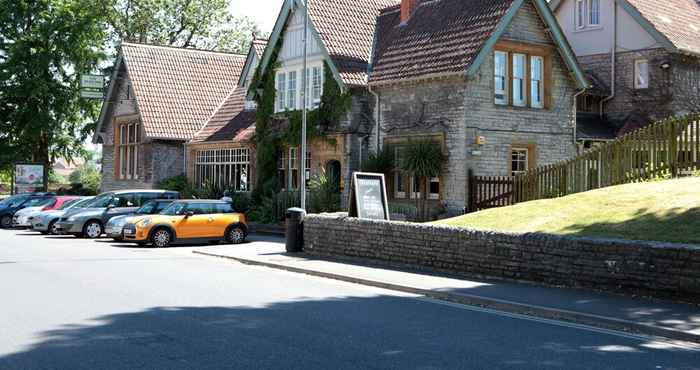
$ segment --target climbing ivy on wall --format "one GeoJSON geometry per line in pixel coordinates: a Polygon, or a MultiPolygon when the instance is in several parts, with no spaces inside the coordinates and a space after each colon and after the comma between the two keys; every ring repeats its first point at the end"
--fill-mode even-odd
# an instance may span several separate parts
{"type": "MultiPolygon", "coordinates": [[[[254,89],[257,106],[255,139],[257,147],[256,151],[257,165],[257,180],[254,195],[258,199],[263,196],[267,196],[277,191],[277,161],[278,149],[287,146],[298,146],[301,140],[302,110],[297,110],[274,114],[276,96],[275,75],[279,67],[278,58],[282,43],[281,37],[274,47],[266,70],[263,74],[259,65],[250,87],[254,89]],[[275,129],[273,123],[277,120],[286,119],[288,123],[287,129],[283,133],[275,129]]],[[[335,79],[329,66],[324,62],[324,78],[323,92],[319,108],[307,111],[307,140],[322,139],[335,144],[334,140],[329,139],[325,134],[330,125],[338,122],[351,106],[351,95],[349,91],[343,92],[335,79]]]]}

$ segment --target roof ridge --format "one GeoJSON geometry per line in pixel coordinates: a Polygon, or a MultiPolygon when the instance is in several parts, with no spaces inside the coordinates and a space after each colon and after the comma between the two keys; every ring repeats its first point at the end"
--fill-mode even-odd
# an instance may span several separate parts
{"type": "Polygon", "coordinates": [[[139,43],[123,41],[122,40],[121,45],[162,49],[168,49],[177,50],[196,53],[219,54],[230,56],[237,56],[246,57],[248,54],[244,54],[232,52],[209,50],[195,48],[185,47],[180,47],[169,45],[160,45],[145,43],[139,43]]]}

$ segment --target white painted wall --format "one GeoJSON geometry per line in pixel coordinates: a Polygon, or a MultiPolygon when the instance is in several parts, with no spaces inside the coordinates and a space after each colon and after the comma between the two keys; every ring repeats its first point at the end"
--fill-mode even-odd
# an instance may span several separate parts
{"type": "MultiPolygon", "coordinates": [[[[555,14],[558,21],[564,33],[577,56],[583,56],[610,53],[612,49],[612,41],[614,29],[613,14],[615,0],[601,0],[601,23],[600,27],[589,29],[577,30],[575,23],[575,0],[563,0],[555,14]]],[[[618,36],[617,38],[618,52],[654,48],[661,46],[621,7],[617,5],[618,36]]]]}

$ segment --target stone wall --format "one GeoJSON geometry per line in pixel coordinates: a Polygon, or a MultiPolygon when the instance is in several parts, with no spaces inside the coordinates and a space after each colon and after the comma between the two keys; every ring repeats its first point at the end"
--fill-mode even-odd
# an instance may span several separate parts
{"type": "Polygon", "coordinates": [[[365,220],[348,218],[341,214],[307,215],[304,224],[304,251],[309,254],[324,257],[356,257],[373,259],[392,265],[470,276],[492,277],[539,282],[548,284],[587,288],[664,297],[671,297],[700,302],[700,247],[676,244],[562,237],[539,234],[521,234],[480,231],[435,225],[365,220]]]}

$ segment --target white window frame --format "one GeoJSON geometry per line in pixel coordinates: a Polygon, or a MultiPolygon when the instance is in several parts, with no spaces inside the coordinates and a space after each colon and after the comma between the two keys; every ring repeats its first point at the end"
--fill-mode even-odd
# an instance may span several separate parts
{"type": "Polygon", "coordinates": [[[246,191],[250,190],[250,156],[249,149],[244,147],[236,148],[206,149],[196,151],[194,164],[195,172],[195,181],[200,187],[207,183],[213,183],[225,188],[232,188],[236,191],[246,191]]]}
{"type": "Polygon", "coordinates": [[[495,104],[502,105],[508,105],[508,87],[509,83],[508,74],[508,53],[503,51],[494,51],[494,100],[495,104]],[[503,56],[503,62],[499,64],[498,60],[499,56],[503,56]],[[502,78],[502,89],[498,87],[500,85],[498,80],[502,78]],[[499,99],[498,95],[503,96],[499,99]]]}
{"type": "Polygon", "coordinates": [[[527,55],[520,53],[512,53],[512,60],[512,94],[513,106],[524,107],[527,105],[527,95],[528,93],[526,88],[527,80],[527,55]]]}
{"type": "MultiPolygon", "coordinates": [[[[530,151],[527,147],[512,147],[510,153],[511,172],[511,176],[516,174],[523,173],[529,169],[530,151]],[[514,152],[524,152],[524,170],[517,170],[512,164],[517,160],[513,158],[514,152]]],[[[519,161],[521,161],[520,159],[516,159],[519,161]]]]}
{"type": "Polygon", "coordinates": [[[649,61],[646,59],[638,59],[634,61],[634,89],[648,89],[649,87],[650,78],[649,61]],[[645,73],[644,80],[640,82],[640,74],[642,71],[640,68],[641,65],[645,65],[645,73]]]}
{"type": "Polygon", "coordinates": [[[540,109],[544,107],[544,58],[541,56],[532,55],[530,58],[530,99],[531,107],[540,109]]]}
{"type": "Polygon", "coordinates": [[[601,27],[601,4],[600,0],[576,0],[574,7],[574,22],[575,29],[580,31],[583,30],[599,28],[601,27]]]}
{"type": "Polygon", "coordinates": [[[291,190],[297,189],[299,185],[298,182],[298,147],[290,147],[288,151],[288,171],[287,188],[291,190]],[[294,184],[296,179],[297,185],[295,188],[294,184]]]}
{"type": "Polygon", "coordinates": [[[321,98],[323,93],[324,75],[322,66],[312,67],[312,107],[316,108],[316,107],[320,106],[321,98]]]}
{"type": "Polygon", "coordinates": [[[298,105],[298,98],[297,93],[299,88],[297,82],[297,70],[292,70],[287,73],[287,102],[285,108],[288,110],[295,110],[298,105]]]}
{"type": "MultiPolygon", "coordinates": [[[[406,181],[405,183],[406,178],[405,174],[399,168],[395,168],[394,173],[394,197],[402,199],[406,198],[406,181]],[[403,186],[403,191],[399,191],[399,180],[403,186]]],[[[400,155],[401,147],[395,147],[394,152],[395,164],[398,166],[400,159],[400,155]]]]}
{"type": "Polygon", "coordinates": [[[601,13],[600,4],[600,0],[587,0],[588,4],[587,5],[587,27],[599,27],[601,23],[600,20],[601,13]]]}
{"type": "Polygon", "coordinates": [[[277,95],[276,108],[276,112],[284,111],[286,107],[286,92],[287,88],[286,83],[286,73],[277,73],[276,85],[277,87],[276,93],[277,95]]]}

